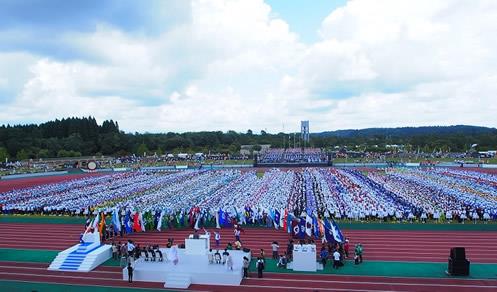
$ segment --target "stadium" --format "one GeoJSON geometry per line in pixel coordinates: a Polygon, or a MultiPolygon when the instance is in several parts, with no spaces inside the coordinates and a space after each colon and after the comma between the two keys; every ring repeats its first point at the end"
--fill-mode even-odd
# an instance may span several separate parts
{"type": "Polygon", "coordinates": [[[73,158],[59,159],[54,165],[48,160],[43,173],[33,164],[18,167],[17,173],[3,176],[0,182],[0,223],[3,233],[0,243],[3,285],[8,288],[55,290],[71,285],[71,289],[100,289],[118,291],[122,287],[154,290],[229,291],[281,290],[310,291],[404,291],[493,289],[497,266],[493,243],[497,238],[497,173],[493,164],[448,162],[438,163],[347,162],[336,163],[337,153],[313,146],[308,131],[310,122],[304,121],[297,139],[290,141],[301,148],[292,148],[289,138],[287,148],[267,147],[254,154],[240,152],[241,159],[226,163],[227,158],[211,161],[222,154],[189,153],[174,155],[112,158],[117,167],[108,167],[113,163],[102,159],[73,158]],[[215,252],[235,253],[232,269],[237,272],[227,272],[224,258],[220,267],[215,264],[215,252]],[[79,258],[66,252],[91,243],[93,235],[98,243],[88,255],[79,258]],[[210,248],[191,258],[192,240],[208,240],[210,248]],[[314,252],[299,260],[298,245],[314,247],[314,252]],[[127,282],[127,265],[134,266],[134,283],[127,282]],[[246,275],[242,276],[243,262],[235,257],[248,254],[246,275]],[[463,250],[462,262],[454,264],[457,247],[463,250]],[[87,257],[105,248],[94,262],[87,264],[87,257]],[[210,258],[208,264],[202,268],[190,260],[202,262],[202,257],[210,258]],[[262,258],[264,262],[263,278],[259,277],[258,265],[262,258]],[[178,263],[171,267],[170,258],[175,256],[178,263]],[[55,169],[66,164],[66,170],[55,169]],[[170,254],[177,247],[179,254],[170,254]]]}
{"type": "Polygon", "coordinates": [[[0,291],[44,292],[79,291],[112,292],[151,291],[312,291],[399,291],[497,291],[497,114],[496,1],[321,0],[305,1],[263,0],[163,0],[127,1],[3,0],[0,4],[0,244],[0,291]]]}

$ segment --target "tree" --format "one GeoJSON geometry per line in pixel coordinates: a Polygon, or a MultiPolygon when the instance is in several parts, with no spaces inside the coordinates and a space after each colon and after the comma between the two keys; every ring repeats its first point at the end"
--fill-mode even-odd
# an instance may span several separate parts
{"type": "Polygon", "coordinates": [[[38,153],[38,158],[47,158],[51,157],[49,155],[50,153],[48,149],[40,149],[38,153]]]}
{"type": "Polygon", "coordinates": [[[29,158],[29,153],[25,149],[21,149],[21,150],[17,152],[16,158],[20,161],[25,160],[29,158]]]}
{"type": "Polygon", "coordinates": [[[6,148],[2,147],[0,147],[0,163],[6,162],[9,157],[9,155],[6,148]]]}
{"type": "Polygon", "coordinates": [[[146,155],[149,151],[147,145],[144,143],[143,143],[139,145],[137,149],[137,155],[141,156],[142,155],[146,156],[146,155]]]}

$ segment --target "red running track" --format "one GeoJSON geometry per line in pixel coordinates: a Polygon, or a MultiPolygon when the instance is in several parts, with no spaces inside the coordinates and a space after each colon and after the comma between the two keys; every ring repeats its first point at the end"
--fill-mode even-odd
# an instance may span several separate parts
{"type": "Polygon", "coordinates": [[[89,176],[93,176],[104,175],[101,173],[85,173],[81,174],[58,175],[39,177],[21,178],[4,180],[0,180],[0,193],[7,192],[15,189],[19,189],[31,187],[41,185],[61,182],[70,180],[83,178],[89,176]]]}
{"type": "MultiPolygon", "coordinates": [[[[469,260],[474,263],[497,263],[497,232],[455,231],[399,231],[365,230],[343,230],[345,235],[350,238],[351,252],[356,243],[361,242],[365,250],[364,256],[367,260],[390,261],[446,262],[451,247],[460,246],[466,247],[466,253],[469,260]]],[[[2,233],[0,237],[0,248],[63,250],[75,244],[79,240],[79,236],[83,229],[81,225],[58,224],[0,223],[0,229],[2,233]]],[[[258,255],[261,248],[265,250],[266,256],[270,256],[270,245],[272,241],[278,241],[281,247],[280,251],[286,250],[286,244],[289,238],[287,233],[273,229],[253,228],[246,228],[241,237],[243,246],[252,249],[253,255],[258,255]]],[[[157,244],[164,246],[170,237],[174,238],[177,243],[183,243],[183,239],[187,237],[191,230],[172,230],[174,231],[134,233],[122,239],[118,237],[115,241],[124,241],[129,238],[142,245],[157,244]]],[[[229,229],[221,229],[221,249],[234,240],[233,231],[229,229]]],[[[215,248],[213,237],[211,235],[211,246],[215,248]]]]}
{"type": "MultiPolygon", "coordinates": [[[[270,291],[455,291],[474,291],[478,290],[491,291],[497,289],[497,283],[492,280],[421,278],[384,277],[354,276],[297,274],[265,273],[265,277],[261,279],[255,278],[255,274],[251,272],[249,279],[244,279],[240,286],[191,285],[188,291],[218,291],[222,292],[235,291],[255,291],[259,292],[270,291]]],[[[48,264],[11,262],[0,262],[0,279],[33,282],[58,283],[80,285],[116,287],[150,288],[163,289],[163,283],[137,282],[130,284],[122,280],[122,273],[119,267],[100,267],[90,273],[75,273],[51,271],[47,271],[48,264]]]]}

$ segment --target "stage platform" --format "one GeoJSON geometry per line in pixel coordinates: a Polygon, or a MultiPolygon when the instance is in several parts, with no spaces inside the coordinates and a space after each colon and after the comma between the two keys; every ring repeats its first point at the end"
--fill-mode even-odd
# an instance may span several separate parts
{"type": "MultiPolygon", "coordinates": [[[[240,285],[243,275],[242,264],[244,255],[250,259],[252,254],[235,250],[229,251],[233,259],[233,270],[228,270],[226,265],[218,264],[209,264],[207,255],[194,255],[186,253],[184,249],[178,249],[178,262],[175,266],[172,261],[156,262],[145,261],[142,257],[134,262],[134,268],[133,281],[161,282],[164,283],[166,288],[186,288],[191,284],[231,285],[240,285]]],[[[123,280],[128,280],[128,274],[126,266],[122,271],[123,280]]],[[[162,253],[167,256],[170,252],[170,249],[161,248],[162,253]]]]}

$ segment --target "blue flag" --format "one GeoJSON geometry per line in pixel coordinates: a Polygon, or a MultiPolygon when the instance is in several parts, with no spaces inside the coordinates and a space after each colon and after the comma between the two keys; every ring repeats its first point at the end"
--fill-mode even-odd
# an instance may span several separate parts
{"type": "Polygon", "coordinates": [[[154,221],[153,225],[155,229],[159,229],[158,224],[159,224],[159,220],[161,215],[161,212],[160,211],[156,211],[154,215],[154,217],[153,221],[154,219],[153,223],[154,221]]]}
{"type": "Polygon", "coordinates": [[[301,217],[298,225],[299,229],[298,237],[302,239],[305,238],[306,230],[306,219],[301,217]]]}
{"type": "Polygon", "coordinates": [[[333,233],[330,222],[329,222],[328,218],[325,218],[324,220],[325,234],[326,240],[329,242],[334,242],[335,240],[333,234],[333,233]]]}
{"type": "Polygon", "coordinates": [[[130,210],[129,212],[128,210],[126,213],[124,222],[126,233],[131,233],[132,231],[131,214],[130,210]]]}
{"type": "Polygon", "coordinates": [[[277,230],[280,226],[280,216],[281,216],[279,211],[277,210],[275,210],[274,213],[274,225],[277,230]]]}
{"type": "Polygon", "coordinates": [[[341,231],[338,226],[334,220],[332,220],[331,224],[332,234],[333,232],[333,237],[335,240],[336,241],[342,243],[340,242],[344,242],[344,237],[341,231]]]}
{"type": "Polygon", "coordinates": [[[225,225],[226,221],[225,214],[222,209],[219,209],[218,213],[219,221],[220,226],[223,227],[225,225]]]}
{"type": "Polygon", "coordinates": [[[119,211],[117,208],[113,210],[112,220],[113,228],[115,233],[119,233],[121,230],[121,226],[119,218],[119,211]]]}
{"type": "Polygon", "coordinates": [[[313,215],[312,218],[313,223],[314,233],[315,238],[319,239],[320,237],[319,228],[318,223],[317,216],[313,215]]]}
{"type": "Polygon", "coordinates": [[[287,232],[290,233],[291,233],[292,225],[293,215],[290,213],[288,213],[287,218],[287,232]]]}

